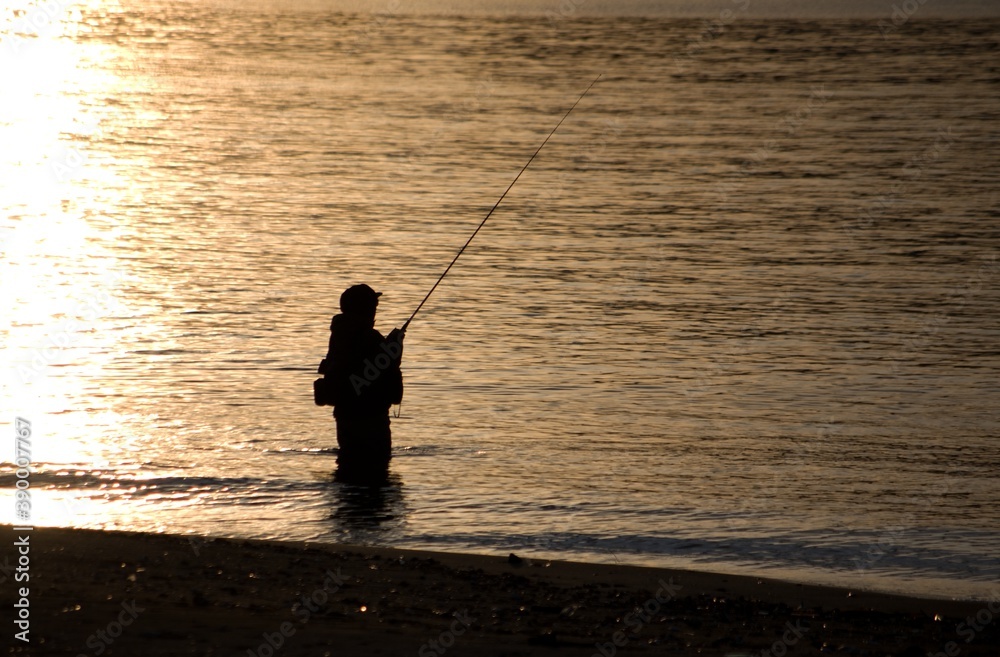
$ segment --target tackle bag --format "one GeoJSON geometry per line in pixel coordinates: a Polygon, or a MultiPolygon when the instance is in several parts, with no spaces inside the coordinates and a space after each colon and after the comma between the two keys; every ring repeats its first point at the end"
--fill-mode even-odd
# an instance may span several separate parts
{"type": "Polygon", "coordinates": [[[335,396],[336,388],[332,381],[326,379],[325,374],[326,369],[327,359],[323,359],[318,368],[318,373],[324,374],[324,376],[315,380],[313,384],[314,396],[314,403],[318,406],[334,406],[336,402],[335,396]]]}

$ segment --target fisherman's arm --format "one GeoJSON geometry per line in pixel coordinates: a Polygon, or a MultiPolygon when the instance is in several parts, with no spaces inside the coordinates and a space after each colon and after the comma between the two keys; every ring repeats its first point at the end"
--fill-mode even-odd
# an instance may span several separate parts
{"type": "Polygon", "coordinates": [[[393,329],[383,342],[382,349],[392,360],[392,364],[389,369],[385,388],[389,404],[401,404],[403,393],[403,382],[400,368],[403,350],[403,340],[405,336],[405,331],[398,329],[393,329]]]}
{"type": "Polygon", "coordinates": [[[398,328],[394,328],[385,339],[383,345],[383,349],[395,362],[397,366],[401,363],[403,348],[403,342],[406,332],[398,328]]]}

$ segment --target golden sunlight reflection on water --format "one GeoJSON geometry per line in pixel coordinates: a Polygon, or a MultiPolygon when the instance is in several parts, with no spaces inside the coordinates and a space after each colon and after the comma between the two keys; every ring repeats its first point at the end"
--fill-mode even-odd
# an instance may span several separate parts
{"type": "Polygon", "coordinates": [[[67,9],[58,21],[50,21],[42,32],[26,36],[8,35],[0,49],[0,192],[5,204],[4,256],[0,264],[0,296],[5,302],[4,363],[0,393],[20,415],[33,418],[48,437],[34,446],[33,460],[51,463],[99,462],[106,446],[93,429],[115,421],[115,413],[97,404],[90,414],[70,412],[79,409],[81,391],[92,389],[115,352],[114,321],[122,309],[115,298],[122,269],[109,251],[114,239],[102,218],[114,211],[104,184],[112,182],[90,159],[89,142],[99,137],[99,121],[84,105],[111,93],[116,78],[107,71],[107,49],[80,44],[69,38],[79,29],[80,11],[67,9]]]}

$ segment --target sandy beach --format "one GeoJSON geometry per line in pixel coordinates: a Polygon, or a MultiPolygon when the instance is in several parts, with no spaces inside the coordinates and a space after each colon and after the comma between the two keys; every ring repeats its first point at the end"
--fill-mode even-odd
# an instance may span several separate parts
{"type": "MultiPolygon", "coordinates": [[[[528,555],[477,556],[349,546],[221,539],[134,533],[40,528],[30,532],[27,573],[28,599],[30,644],[11,638],[11,654],[54,655],[228,655],[239,656],[444,655],[511,656],[530,655],[700,654],[713,656],[842,654],[849,655],[997,655],[1000,603],[930,600],[801,585],[757,578],[634,567],[534,560],[528,555]]],[[[18,557],[14,544],[29,532],[14,533],[9,526],[3,528],[6,561],[4,595],[5,618],[18,613],[19,592],[12,584],[18,557]]],[[[8,638],[19,630],[7,623],[8,638]]]]}

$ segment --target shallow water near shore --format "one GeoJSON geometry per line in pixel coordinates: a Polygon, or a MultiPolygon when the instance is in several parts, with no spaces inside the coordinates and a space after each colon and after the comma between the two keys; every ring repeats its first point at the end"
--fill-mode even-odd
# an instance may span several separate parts
{"type": "MultiPolygon", "coordinates": [[[[1000,227],[996,47],[1000,21],[915,20],[886,36],[870,21],[732,21],[722,34],[702,40],[704,21],[666,18],[373,16],[274,8],[244,9],[147,2],[73,6],[56,28],[7,50],[0,118],[0,284],[5,298],[3,404],[8,437],[18,416],[31,422],[32,521],[38,524],[356,543],[702,569],[945,597],[984,598],[1000,590],[998,455],[1000,227]],[[401,324],[543,138],[598,71],[604,76],[561,127],[414,322],[405,341],[405,403],[392,425],[395,446],[390,485],[375,491],[336,483],[333,419],[311,403],[311,386],[340,290],[362,280],[384,292],[377,326],[385,332],[401,324]]],[[[0,466],[0,521],[13,522],[14,463],[0,466]]]]}

